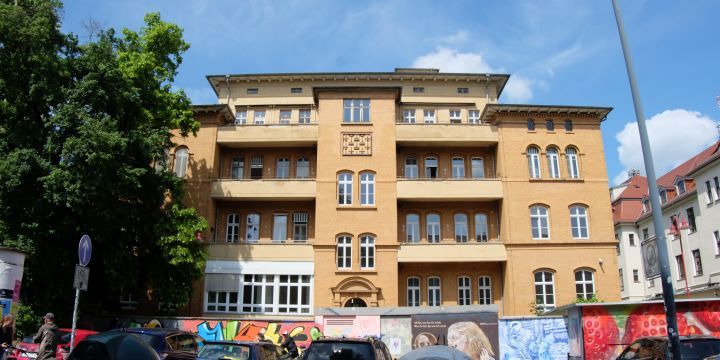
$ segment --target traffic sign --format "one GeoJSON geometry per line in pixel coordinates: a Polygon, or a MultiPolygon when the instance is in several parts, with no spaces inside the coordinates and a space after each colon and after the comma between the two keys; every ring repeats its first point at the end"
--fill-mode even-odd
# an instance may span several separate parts
{"type": "Polygon", "coordinates": [[[78,252],[79,260],[80,265],[84,267],[88,265],[90,261],[92,253],[92,245],[91,238],[87,235],[83,235],[80,240],[78,248],[78,252]]]}
{"type": "Polygon", "coordinates": [[[80,265],[76,265],[75,271],[74,284],[74,288],[83,291],[87,291],[89,279],[89,268],[80,265]]]}

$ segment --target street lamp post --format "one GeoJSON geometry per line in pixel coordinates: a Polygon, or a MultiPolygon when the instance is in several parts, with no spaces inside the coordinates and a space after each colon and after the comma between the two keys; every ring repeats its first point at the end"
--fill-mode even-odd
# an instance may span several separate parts
{"type": "Polygon", "coordinates": [[[661,281],[663,292],[669,342],[668,350],[669,359],[681,359],[679,337],[677,323],[674,290],[669,263],[665,232],[655,170],[643,111],[631,58],[626,42],[625,33],[617,0],[612,0],[613,9],[619,33],[630,85],[639,132],[649,191],[655,234],[657,240],[660,264],[661,281]]]}

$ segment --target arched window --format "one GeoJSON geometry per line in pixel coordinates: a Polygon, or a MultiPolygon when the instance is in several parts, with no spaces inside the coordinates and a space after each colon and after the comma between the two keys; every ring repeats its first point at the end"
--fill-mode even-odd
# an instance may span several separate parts
{"type": "Polygon", "coordinates": [[[540,150],[536,147],[533,146],[528,148],[527,153],[530,178],[541,178],[540,163],[540,156],[539,158],[540,150]]]}
{"type": "Polygon", "coordinates": [[[418,176],[418,163],[416,158],[414,157],[409,157],[405,159],[405,178],[412,179],[416,179],[418,176]]]}
{"type": "Polygon", "coordinates": [[[375,238],[371,235],[361,235],[360,238],[360,269],[375,269],[375,238]]]}
{"type": "Polygon", "coordinates": [[[566,156],[569,175],[569,177],[575,179],[580,178],[579,171],[579,164],[578,159],[577,152],[576,148],[568,147],[565,152],[566,152],[566,156]]]}
{"type": "Polygon", "coordinates": [[[438,162],[436,157],[426,157],[425,160],[425,172],[424,174],[425,178],[437,178],[438,176],[438,162]]]}
{"type": "Polygon", "coordinates": [[[276,178],[279,179],[285,179],[289,178],[290,172],[290,160],[287,158],[278,158],[276,162],[276,178]]]}
{"type": "Polygon", "coordinates": [[[296,178],[308,178],[309,176],[309,161],[307,158],[301,157],[303,158],[298,158],[296,161],[296,178]]]}
{"type": "Polygon", "coordinates": [[[177,177],[184,177],[186,174],[188,164],[189,156],[189,152],[188,148],[180,146],[175,151],[175,155],[174,172],[177,177]]]}
{"type": "Polygon", "coordinates": [[[375,174],[370,172],[361,172],[360,175],[360,205],[371,206],[375,204],[375,174]]]}
{"type": "Polygon", "coordinates": [[[478,279],[478,303],[481,305],[489,305],[493,303],[492,296],[492,291],[491,278],[488,276],[480,276],[478,279]]]}
{"type": "Polygon", "coordinates": [[[548,163],[549,172],[549,176],[556,179],[560,178],[559,161],[558,156],[558,152],[557,148],[553,147],[549,147],[546,154],[548,163]]]}
{"type": "Polygon", "coordinates": [[[577,298],[587,300],[595,297],[594,275],[593,271],[587,270],[579,270],[575,272],[575,281],[577,298]]]}
{"type": "Polygon", "coordinates": [[[569,132],[573,131],[573,124],[571,120],[569,119],[565,119],[564,122],[565,131],[569,132]]]}
{"type": "Polygon", "coordinates": [[[260,219],[260,215],[256,213],[249,213],[246,218],[246,241],[249,243],[256,243],[259,241],[260,219]]]}
{"type": "Polygon", "coordinates": [[[535,120],[531,119],[528,119],[527,122],[527,129],[530,131],[534,131],[535,129],[535,120]]]}
{"type": "Polygon", "coordinates": [[[426,216],[427,232],[427,239],[428,243],[439,243],[441,239],[441,226],[440,221],[441,219],[439,214],[431,213],[426,216]]]}
{"type": "Polygon", "coordinates": [[[428,277],[428,306],[441,306],[441,281],[440,277],[428,277]]]}
{"type": "Polygon", "coordinates": [[[420,232],[419,215],[415,214],[406,214],[406,223],[407,243],[416,243],[420,241],[420,232]]]}
{"type": "Polygon", "coordinates": [[[337,269],[352,269],[352,237],[345,235],[337,237],[337,247],[336,251],[337,259],[337,269]]]}
{"type": "Polygon", "coordinates": [[[464,243],[468,242],[468,222],[467,215],[463,213],[458,213],[454,215],[455,234],[455,238],[456,242],[464,243]]]}
{"type": "Polygon", "coordinates": [[[407,277],[407,306],[416,307],[420,306],[420,278],[416,277],[407,277]]]}
{"type": "Polygon", "coordinates": [[[554,131],[554,124],[553,120],[549,119],[547,119],[546,122],[546,129],[549,131],[554,131]]]}
{"type": "Polygon", "coordinates": [[[535,301],[537,309],[543,311],[549,310],[555,308],[554,279],[554,274],[549,271],[536,271],[534,274],[535,294],[536,298],[535,301]]]}
{"type": "Polygon", "coordinates": [[[462,276],[458,278],[458,305],[472,305],[472,299],[471,278],[466,276],[462,276]]]}
{"type": "Polygon", "coordinates": [[[226,242],[231,243],[235,243],[239,241],[240,217],[238,214],[228,214],[227,221],[226,242]]]}
{"type": "Polygon", "coordinates": [[[477,179],[486,177],[484,175],[484,165],[483,158],[479,157],[473,157],[471,160],[471,164],[472,178],[477,179]]]}
{"type": "Polygon", "coordinates": [[[536,205],[531,207],[531,219],[532,239],[549,239],[549,221],[548,208],[544,206],[540,205],[536,205]]]}
{"type": "Polygon", "coordinates": [[[339,205],[352,205],[352,195],[353,179],[352,173],[348,172],[342,172],[338,174],[338,201],[339,205]]]}
{"type": "Polygon", "coordinates": [[[573,238],[585,239],[589,237],[587,210],[585,206],[576,205],[570,207],[570,217],[572,233],[573,238]]]}
{"type": "Polygon", "coordinates": [[[465,168],[464,159],[461,157],[453,157],[452,160],[452,177],[455,179],[461,179],[465,177],[465,168]]]}
{"type": "Polygon", "coordinates": [[[487,217],[484,213],[476,213],[475,216],[475,236],[477,242],[487,242],[489,238],[488,232],[488,228],[487,217]]]}

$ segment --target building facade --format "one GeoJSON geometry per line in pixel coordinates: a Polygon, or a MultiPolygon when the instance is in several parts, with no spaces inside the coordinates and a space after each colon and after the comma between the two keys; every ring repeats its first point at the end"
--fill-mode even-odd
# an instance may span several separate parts
{"type": "Polygon", "coordinates": [[[186,313],[193,316],[282,317],[312,316],[315,308],[357,306],[385,307],[497,304],[501,315],[526,315],[576,301],[577,296],[612,301],[620,299],[611,211],[606,195],[608,185],[600,127],[610,108],[497,104],[508,75],[443,73],[428,69],[400,69],[385,73],[316,73],[207,76],[220,104],[194,106],[201,128],[196,137],[176,138],[178,146],[169,153],[174,172],[185,179],[189,202],[212,226],[201,238],[209,255],[205,274],[186,313]]]}
{"type": "MultiPolygon", "coordinates": [[[[663,215],[668,254],[676,296],[692,298],[718,296],[720,280],[720,141],[716,143],[660,177],[657,181],[663,215]]],[[[622,299],[627,300],[638,300],[662,297],[662,286],[659,279],[646,279],[642,252],[642,242],[655,239],[655,234],[649,197],[647,179],[633,171],[627,181],[611,190],[616,237],[619,241],[617,250],[622,299]]]]}

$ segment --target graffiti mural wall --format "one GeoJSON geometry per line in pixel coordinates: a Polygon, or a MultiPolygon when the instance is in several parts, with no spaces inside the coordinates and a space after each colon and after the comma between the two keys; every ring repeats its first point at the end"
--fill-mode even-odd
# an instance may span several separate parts
{"type": "Polygon", "coordinates": [[[382,336],[381,340],[387,345],[392,355],[398,358],[402,355],[412,350],[412,338],[411,321],[410,317],[383,317],[381,320],[381,332],[382,336]]]}
{"type": "Polygon", "coordinates": [[[365,337],[369,336],[380,337],[381,335],[380,316],[316,316],[316,322],[323,324],[323,332],[325,336],[336,337],[365,337]]]}
{"type": "Polygon", "coordinates": [[[486,359],[493,359],[497,357],[499,347],[498,340],[498,316],[496,312],[471,313],[420,315],[411,315],[413,343],[411,347],[416,348],[439,344],[451,346],[466,353],[475,360],[486,359]]]}
{"type": "MultiPolygon", "coordinates": [[[[645,336],[667,336],[665,313],[662,303],[646,303],[626,306],[600,305],[582,306],[582,321],[584,341],[584,352],[586,360],[603,360],[613,358],[620,354],[623,348],[638,338],[645,336]]],[[[678,330],[680,335],[687,335],[702,334],[720,336],[720,301],[697,301],[695,302],[680,302],[676,303],[678,330]]]]}
{"type": "Polygon", "coordinates": [[[568,359],[569,343],[566,321],[561,317],[545,317],[541,318],[529,317],[522,318],[501,319],[499,323],[500,360],[523,359],[542,359],[553,360],[568,359]]]}
{"type": "Polygon", "coordinates": [[[314,321],[302,322],[282,322],[246,320],[181,320],[179,329],[196,333],[200,336],[207,340],[246,340],[250,341],[255,340],[258,333],[263,332],[265,339],[278,344],[282,343],[282,333],[286,331],[295,338],[296,343],[300,346],[308,346],[312,340],[321,337],[322,333],[318,325],[314,321]]]}

